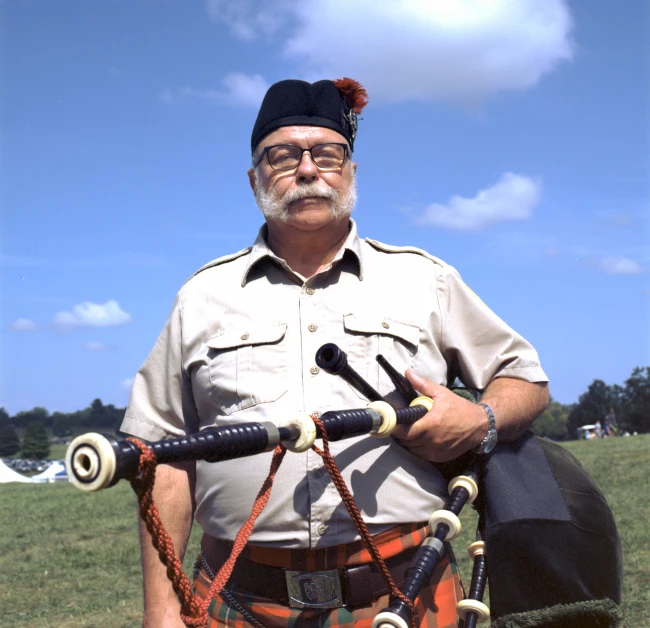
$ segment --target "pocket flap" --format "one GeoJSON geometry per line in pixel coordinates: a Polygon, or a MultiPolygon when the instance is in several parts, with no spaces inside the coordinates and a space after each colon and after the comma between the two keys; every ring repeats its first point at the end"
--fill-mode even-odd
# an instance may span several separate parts
{"type": "Polygon", "coordinates": [[[393,336],[405,341],[412,345],[418,347],[420,328],[414,324],[401,322],[389,317],[383,317],[379,315],[359,315],[352,313],[344,316],[344,327],[348,331],[365,334],[377,334],[393,336]]]}
{"type": "Polygon", "coordinates": [[[210,338],[207,343],[207,347],[220,350],[252,345],[276,343],[284,337],[287,327],[286,323],[270,325],[249,324],[236,329],[226,330],[210,338]]]}

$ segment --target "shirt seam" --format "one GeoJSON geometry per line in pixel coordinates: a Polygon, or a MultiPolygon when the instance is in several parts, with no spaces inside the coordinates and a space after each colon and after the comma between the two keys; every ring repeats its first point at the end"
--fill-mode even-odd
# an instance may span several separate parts
{"type": "Polygon", "coordinates": [[[129,419],[138,423],[145,425],[150,428],[152,428],[157,432],[161,432],[165,434],[176,435],[166,430],[159,425],[153,422],[149,419],[140,415],[134,414],[129,408],[125,413],[125,419],[129,419]]]}
{"type": "MultiPolygon", "coordinates": [[[[440,340],[441,347],[440,345],[441,354],[444,356],[446,352],[445,346],[444,335],[444,314],[443,309],[441,303],[441,294],[442,289],[441,282],[441,273],[436,271],[436,299],[440,320],[439,328],[440,340]]],[[[435,264],[434,267],[435,270],[435,264]]]]}

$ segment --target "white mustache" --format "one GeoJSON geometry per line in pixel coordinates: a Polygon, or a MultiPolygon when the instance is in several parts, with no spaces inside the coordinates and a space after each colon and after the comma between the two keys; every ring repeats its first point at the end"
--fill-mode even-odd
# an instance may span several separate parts
{"type": "Polygon", "coordinates": [[[322,181],[313,182],[308,184],[302,184],[284,194],[281,198],[277,198],[272,191],[267,192],[256,177],[254,188],[256,202],[267,220],[272,219],[287,223],[291,216],[290,204],[305,198],[323,198],[329,200],[332,218],[338,218],[344,215],[350,215],[356,203],[357,198],[356,187],[356,178],[352,177],[352,183],[346,193],[341,194],[322,181]]]}
{"type": "Polygon", "coordinates": [[[307,198],[323,198],[331,200],[336,199],[338,196],[337,192],[322,182],[317,183],[305,184],[291,190],[290,190],[283,196],[282,201],[284,204],[288,204],[307,198]]]}

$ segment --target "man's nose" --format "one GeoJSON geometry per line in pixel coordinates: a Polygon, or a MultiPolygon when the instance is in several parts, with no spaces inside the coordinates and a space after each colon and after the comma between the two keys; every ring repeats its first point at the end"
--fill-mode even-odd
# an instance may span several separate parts
{"type": "Polygon", "coordinates": [[[316,181],[319,177],[319,171],[312,158],[310,152],[304,150],[301,160],[298,165],[296,172],[296,178],[301,181],[310,181],[308,182],[316,181]]]}

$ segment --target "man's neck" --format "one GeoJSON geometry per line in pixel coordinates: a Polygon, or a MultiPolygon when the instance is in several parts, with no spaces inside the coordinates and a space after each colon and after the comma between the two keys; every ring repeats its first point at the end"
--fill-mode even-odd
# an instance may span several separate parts
{"type": "Polygon", "coordinates": [[[347,217],[339,221],[333,222],[320,229],[313,231],[305,231],[294,228],[286,224],[267,222],[268,230],[267,244],[276,255],[284,260],[292,270],[305,278],[309,278],[328,267],[343,245],[349,233],[350,227],[349,218],[347,217]]]}

